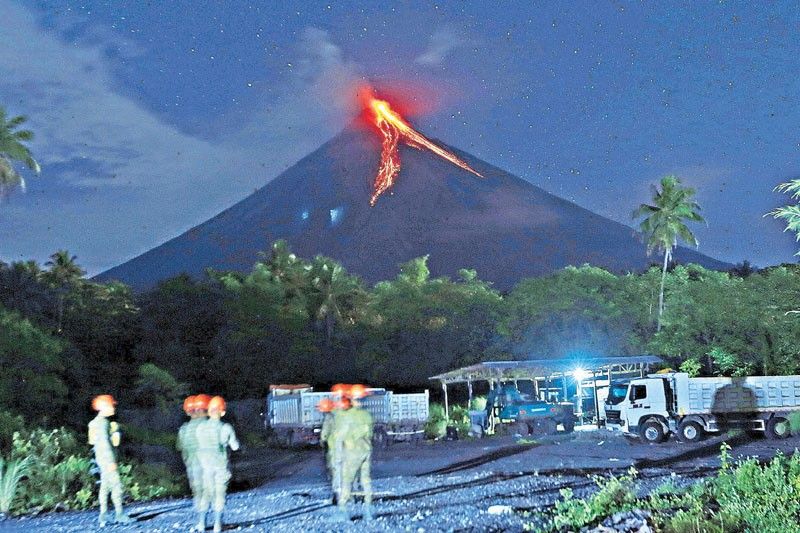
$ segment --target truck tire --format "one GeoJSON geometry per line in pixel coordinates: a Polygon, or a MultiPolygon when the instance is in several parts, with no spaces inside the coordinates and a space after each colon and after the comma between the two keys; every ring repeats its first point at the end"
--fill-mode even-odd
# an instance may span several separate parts
{"type": "Polygon", "coordinates": [[[526,437],[531,434],[531,430],[530,430],[528,425],[524,422],[517,422],[512,425],[511,431],[511,435],[520,435],[520,437],[526,437]]]}
{"type": "Polygon", "coordinates": [[[767,421],[766,428],[766,436],[770,439],[784,439],[789,437],[791,433],[791,427],[787,418],[780,416],[774,416],[767,421]]]}
{"type": "Polygon", "coordinates": [[[699,422],[692,420],[685,420],[680,423],[677,435],[678,439],[682,442],[692,443],[701,441],[705,436],[705,431],[703,427],[699,422]]]}
{"type": "Polygon", "coordinates": [[[574,431],[575,425],[575,419],[570,417],[570,418],[564,420],[564,422],[562,423],[564,430],[565,433],[571,433],[574,431]]]}
{"type": "Polygon", "coordinates": [[[389,444],[389,437],[386,432],[384,428],[376,428],[373,434],[373,447],[379,449],[384,449],[388,448],[389,444]]]}
{"type": "Polygon", "coordinates": [[[660,422],[651,419],[642,424],[639,429],[639,435],[641,440],[650,444],[655,444],[663,442],[666,437],[664,430],[660,422]]]}

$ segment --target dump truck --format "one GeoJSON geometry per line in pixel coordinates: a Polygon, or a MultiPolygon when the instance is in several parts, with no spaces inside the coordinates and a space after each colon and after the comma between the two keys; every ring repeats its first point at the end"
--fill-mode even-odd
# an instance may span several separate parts
{"type": "Polygon", "coordinates": [[[644,378],[634,379],[627,385],[612,386],[605,407],[606,426],[650,443],[660,443],[673,434],[681,441],[692,442],[698,441],[708,434],[738,428],[774,439],[787,438],[791,433],[789,415],[800,410],[800,376],[699,377],[693,378],[684,373],[671,372],[662,374],[651,374],[644,378]]]}
{"type": "MultiPolygon", "coordinates": [[[[319,437],[324,416],[316,407],[324,397],[334,400],[338,397],[332,392],[317,392],[308,384],[299,385],[271,385],[266,401],[264,421],[266,429],[271,432],[279,443],[286,446],[319,443],[319,437]]],[[[424,427],[429,415],[429,390],[422,393],[399,394],[382,388],[370,388],[366,397],[360,400],[362,407],[371,413],[374,423],[373,437],[374,445],[383,446],[395,441],[410,440],[421,440],[424,436],[424,427]]]]}
{"type": "Polygon", "coordinates": [[[520,392],[516,386],[509,384],[491,390],[487,398],[484,430],[486,434],[507,433],[519,434],[523,436],[532,435],[553,434],[557,432],[559,424],[566,433],[573,432],[577,418],[574,414],[574,404],[569,402],[551,403],[536,399],[520,392]]]}

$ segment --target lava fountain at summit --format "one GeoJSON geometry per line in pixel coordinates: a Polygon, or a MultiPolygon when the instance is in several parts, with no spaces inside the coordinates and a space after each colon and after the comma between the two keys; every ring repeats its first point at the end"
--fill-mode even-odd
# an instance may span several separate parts
{"type": "Polygon", "coordinates": [[[393,186],[401,167],[398,145],[401,140],[411,147],[421,150],[427,149],[457,166],[480,177],[484,177],[454,154],[436,145],[411,127],[398,112],[394,111],[387,101],[378,99],[370,94],[362,101],[370,123],[377,127],[382,136],[382,144],[380,165],[375,179],[373,193],[370,199],[370,205],[374,206],[379,196],[393,186]]]}

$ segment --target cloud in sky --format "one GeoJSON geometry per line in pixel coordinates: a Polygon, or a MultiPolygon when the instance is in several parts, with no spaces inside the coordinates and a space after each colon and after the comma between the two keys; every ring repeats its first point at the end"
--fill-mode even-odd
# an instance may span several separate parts
{"type": "Polygon", "coordinates": [[[451,28],[445,27],[434,32],[429,41],[428,46],[422,54],[415,58],[415,62],[422,65],[433,67],[440,65],[452,51],[461,46],[467,44],[467,41],[461,37],[451,28]]]}
{"type": "Polygon", "coordinates": [[[258,109],[248,110],[249,119],[219,140],[210,141],[184,133],[118,87],[113,68],[119,56],[107,52],[122,43],[125,56],[144,54],[144,50],[120,41],[101,28],[85,28],[84,37],[66,42],[57,31],[43,29],[36,12],[13,1],[0,0],[0,40],[25,53],[0,54],[0,100],[12,114],[26,114],[36,137],[30,146],[43,168],[41,177],[28,181],[30,193],[16,195],[0,209],[0,259],[11,260],[34,258],[41,261],[57,249],[68,248],[91,273],[97,273],[155,246],[219,212],[259,187],[339,130],[350,112],[345,98],[330,106],[330,96],[358,77],[358,65],[347,60],[325,31],[306,28],[297,47],[297,68],[289,71],[286,89],[258,109]],[[319,113],[301,113],[316,108],[326,110],[319,113]]]}

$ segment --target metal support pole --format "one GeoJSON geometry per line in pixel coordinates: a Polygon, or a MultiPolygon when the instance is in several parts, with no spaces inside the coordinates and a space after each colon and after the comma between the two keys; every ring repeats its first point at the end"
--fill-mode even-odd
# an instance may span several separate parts
{"type": "Polygon", "coordinates": [[[540,399],[539,388],[538,381],[536,378],[532,379],[533,385],[534,396],[536,399],[540,399]]]}
{"type": "Polygon", "coordinates": [[[471,380],[467,380],[468,392],[468,408],[471,407],[473,396],[473,389],[472,385],[471,380]]]}
{"type": "MultiPolygon", "coordinates": [[[[593,378],[594,388],[594,399],[595,409],[596,423],[598,430],[601,426],[599,410],[599,404],[597,386],[597,382],[596,373],[594,368],[592,372],[593,378]]],[[[609,391],[610,389],[610,381],[609,383],[609,391]]]]}
{"type": "Polygon", "coordinates": [[[445,410],[446,418],[449,419],[449,408],[448,401],[447,384],[443,380],[442,385],[444,396],[445,410]]]}
{"type": "Polygon", "coordinates": [[[562,384],[564,397],[563,401],[568,401],[567,382],[567,377],[566,373],[562,373],[562,384]]]}

